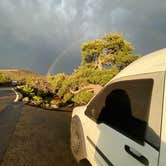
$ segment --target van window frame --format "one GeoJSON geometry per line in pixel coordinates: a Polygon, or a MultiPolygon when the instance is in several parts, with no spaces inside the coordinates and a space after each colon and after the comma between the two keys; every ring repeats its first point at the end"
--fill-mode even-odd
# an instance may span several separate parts
{"type": "MultiPolygon", "coordinates": [[[[127,98],[128,102],[127,103],[127,107],[126,107],[125,111],[130,110],[131,111],[130,116],[131,118],[127,119],[134,119],[136,120],[132,120],[132,124],[130,126],[134,125],[136,123],[142,126],[138,128],[141,129],[141,132],[146,133],[146,127],[148,127],[148,123],[144,120],[140,119],[138,119],[138,114],[135,118],[135,116],[131,114],[136,112],[132,109],[133,98],[128,94],[128,90],[130,89],[128,85],[130,85],[130,87],[133,83],[134,87],[136,83],[137,87],[139,85],[143,86],[148,85],[148,91],[146,95],[145,102],[146,100],[147,104],[145,107],[145,114],[139,116],[142,118],[148,117],[148,115],[144,115],[147,114],[149,114],[150,110],[151,96],[152,98],[153,83],[154,83],[153,79],[139,79],[137,80],[130,80],[119,82],[115,84],[111,87],[111,91],[106,98],[107,101],[107,97],[111,96],[112,93],[116,94],[117,93],[121,91],[121,98],[122,96],[126,98],[127,98]],[[123,88],[127,86],[127,90],[126,88],[123,88]],[[124,94],[126,95],[123,95],[124,94]]],[[[144,145],[144,135],[140,134],[142,135],[137,136],[132,134],[131,131],[126,131],[126,128],[122,128],[122,126],[125,126],[126,122],[127,121],[122,118],[120,118],[120,123],[118,126],[114,124],[110,123],[109,124],[110,118],[107,119],[108,116],[109,114],[110,115],[112,111],[108,112],[108,107],[106,111],[104,110],[104,108],[106,105],[101,109],[100,116],[102,112],[103,111],[107,113],[108,115],[103,118],[102,116],[103,120],[99,120],[100,115],[97,120],[98,125],[99,124],[102,123],[112,128],[122,134],[128,137],[138,143],[142,145],[144,145]],[[124,125],[120,124],[123,123],[124,123],[124,125]]],[[[124,116],[129,113],[126,112],[126,114],[124,114],[124,116]]],[[[116,104],[116,108],[118,106],[120,106],[116,104]]],[[[112,121],[115,121],[113,117],[112,121]]],[[[137,113],[139,112],[137,109],[137,113]]],[[[128,128],[132,128],[130,127],[128,126],[128,128]]],[[[116,109],[117,111],[119,110],[117,109],[116,109]]],[[[128,118],[128,116],[125,117],[128,118]]],[[[124,111],[124,110],[120,110],[123,111],[124,111]]],[[[117,116],[120,117],[122,116],[117,116]]]]}
{"type": "MultiPolygon", "coordinates": [[[[87,110],[85,111],[85,115],[89,118],[94,122],[97,124],[98,124],[97,121],[98,115],[100,114],[101,110],[97,110],[99,112],[95,113],[95,117],[92,113],[89,112],[93,112],[90,110],[94,108],[92,106],[98,96],[100,98],[101,98],[100,95],[102,95],[106,92],[107,94],[107,95],[103,97],[105,97],[110,93],[107,93],[110,89],[110,87],[112,87],[120,82],[129,81],[131,80],[150,79],[154,80],[155,84],[154,86],[157,86],[157,84],[160,86],[160,93],[158,94],[161,98],[160,97],[161,101],[159,105],[160,112],[159,113],[159,130],[158,134],[161,141],[161,126],[162,116],[163,108],[162,110],[163,104],[163,96],[165,76],[165,72],[164,71],[161,71],[157,72],[147,73],[134,75],[122,77],[120,78],[114,79],[110,82],[91,100],[87,106],[87,110]]],[[[157,88],[155,88],[155,92],[153,88],[152,93],[151,101],[152,99],[154,103],[154,104],[151,105],[154,105],[150,107],[152,107],[155,105],[155,109],[156,108],[157,102],[155,98],[156,97],[155,95],[157,88]]],[[[145,142],[147,143],[157,150],[161,149],[160,148],[160,144],[158,147],[153,146],[150,142],[146,141],[145,142]]],[[[104,102],[103,104],[101,100],[101,105],[104,106],[104,102]]],[[[153,115],[154,110],[154,108],[152,113],[153,115]]],[[[96,111],[96,110],[94,110],[94,112],[96,111]]],[[[149,119],[151,118],[150,116],[149,119]]],[[[108,124],[107,126],[109,127],[108,124]]],[[[150,111],[151,113],[151,110],[150,111]]],[[[149,122],[148,123],[149,125],[149,122]]]]}

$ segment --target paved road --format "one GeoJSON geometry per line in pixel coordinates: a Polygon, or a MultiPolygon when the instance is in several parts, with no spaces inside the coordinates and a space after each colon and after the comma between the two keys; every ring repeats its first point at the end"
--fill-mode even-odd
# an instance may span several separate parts
{"type": "Polygon", "coordinates": [[[11,90],[8,88],[2,88],[4,89],[0,89],[0,161],[2,161],[3,155],[5,153],[6,149],[7,148],[11,137],[14,132],[16,124],[18,120],[21,108],[20,110],[20,108],[22,104],[17,103],[13,103],[13,101],[15,97],[15,93],[11,90]]]}
{"type": "MultiPolygon", "coordinates": [[[[0,165],[3,166],[78,166],[78,165],[73,158],[70,149],[70,125],[71,113],[65,112],[51,111],[47,111],[42,109],[24,105],[21,103],[14,103],[15,94],[8,88],[0,88],[0,165]]],[[[84,163],[80,165],[88,166],[90,164],[84,163]]]]}

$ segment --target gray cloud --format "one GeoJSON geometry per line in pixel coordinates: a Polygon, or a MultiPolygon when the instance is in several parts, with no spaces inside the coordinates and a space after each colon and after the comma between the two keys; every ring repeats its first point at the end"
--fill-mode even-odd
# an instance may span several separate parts
{"type": "Polygon", "coordinates": [[[80,51],[80,46],[82,42],[100,37],[106,32],[122,32],[126,38],[134,44],[135,52],[143,54],[150,52],[157,49],[165,47],[166,39],[165,35],[166,33],[166,1],[160,0],[135,1],[131,0],[121,1],[123,0],[87,0],[83,1],[79,0],[29,0],[1,0],[0,5],[0,68],[23,68],[36,71],[42,73],[46,73],[50,67],[50,72],[62,72],[62,71],[70,73],[80,62],[81,58],[80,51]]]}

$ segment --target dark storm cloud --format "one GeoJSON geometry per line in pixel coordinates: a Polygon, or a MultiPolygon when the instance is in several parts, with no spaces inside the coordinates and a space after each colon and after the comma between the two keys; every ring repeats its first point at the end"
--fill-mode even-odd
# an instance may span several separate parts
{"type": "Polygon", "coordinates": [[[51,72],[71,72],[80,62],[80,48],[81,42],[100,37],[106,32],[122,32],[126,38],[133,43],[136,49],[135,52],[143,54],[161,48],[165,47],[166,39],[165,35],[166,33],[166,1],[160,0],[135,1],[131,0],[121,1],[123,0],[69,0],[1,0],[0,5],[0,68],[23,68],[36,71],[45,74],[51,65],[51,72]]]}

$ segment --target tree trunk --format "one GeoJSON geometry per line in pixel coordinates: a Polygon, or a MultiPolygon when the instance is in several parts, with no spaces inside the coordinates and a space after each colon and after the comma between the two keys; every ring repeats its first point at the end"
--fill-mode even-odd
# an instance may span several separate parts
{"type": "Polygon", "coordinates": [[[84,90],[95,92],[93,93],[96,94],[102,89],[102,86],[98,84],[90,84],[86,86],[85,86],[80,89],[76,91],[74,91],[70,89],[70,91],[72,94],[76,94],[84,90]]]}
{"type": "Polygon", "coordinates": [[[97,66],[101,71],[103,69],[103,65],[101,60],[100,57],[98,59],[97,66]]]}

